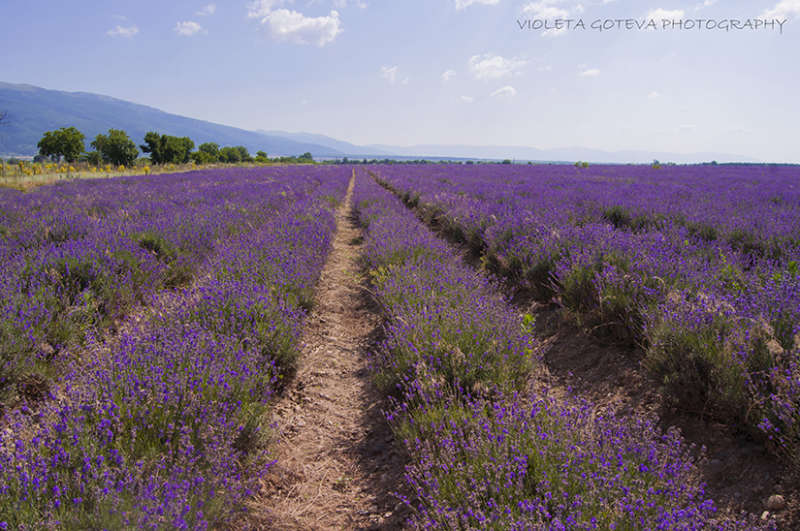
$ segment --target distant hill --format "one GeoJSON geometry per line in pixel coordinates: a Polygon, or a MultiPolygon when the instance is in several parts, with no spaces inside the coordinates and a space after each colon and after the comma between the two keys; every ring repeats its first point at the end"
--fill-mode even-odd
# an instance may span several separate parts
{"type": "Polygon", "coordinates": [[[586,161],[596,163],[649,163],[656,159],[664,162],[687,163],[716,161],[721,162],[760,162],[756,159],[733,154],[703,152],[686,154],[649,151],[620,151],[612,152],[579,147],[546,149],[524,146],[436,145],[358,145],[323,135],[303,132],[267,131],[250,131],[167,113],[154,108],[96,94],[49,90],[29,85],[17,85],[0,82],[0,110],[8,113],[7,119],[0,125],[0,155],[34,155],[38,151],[37,144],[44,132],[66,126],[75,126],[86,135],[87,144],[99,133],[104,133],[110,128],[124,129],[137,144],[141,144],[146,131],[189,137],[198,145],[209,141],[224,145],[244,145],[252,153],[262,149],[270,155],[298,155],[309,151],[316,158],[386,158],[475,159],[492,160],[513,159],[520,161],[563,162],[586,161]]]}
{"type": "Polygon", "coordinates": [[[688,153],[688,154],[637,150],[617,151],[605,151],[580,147],[541,149],[524,146],[429,145],[396,146],[382,145],[372,145],[367,147],[407,157],[440,157],[487,159],[491,160],[510,159],[521,161],[564,162],[586,161],[596,163],[650,163],[655,160],[678,163],[692,163],[716,161],[721,162],[761,162],[754,158],[731,154],[707,152],[688,153]]]}
{"type": "Polygon", "coordinates": [[[272,131],[258,130],[258,132],[268,135],[277,136],[290,139],[299,142],[308,142],[321,145],[336,150],[349,156],[353,156],[357,155],[382,158],[382,157],[394,154],[391,149],[379,149],[372,146],[360,146],[324,135],[310,133],[300,132],[272,131]]]}
{"type": "Polygon", "coordinates": [[[86,135],[87,145],[98,133],[105,133],[109,128],[124,129],[137,144],[142,144],[145,133],[150,131],[179,136],[188,136],[198,145],[204,142],[216,142],[222,145],[244,145],[252,153],[262,149],[270,155],[298,155],[309,151],[316,157],[333,157],[343,155],[338,150],[311,142],[294,140],[277,136],[250,131],[167,113],[154,108],[100,95],[77,92],[68,92],[49,90],[29,85],[17,85],[0,82],[0,111],[7,111],[7,118],[0,126],[0,155],[32,155],[38,152],[37,144],[44,132],[67,126],[75,126],[86,135]]]}

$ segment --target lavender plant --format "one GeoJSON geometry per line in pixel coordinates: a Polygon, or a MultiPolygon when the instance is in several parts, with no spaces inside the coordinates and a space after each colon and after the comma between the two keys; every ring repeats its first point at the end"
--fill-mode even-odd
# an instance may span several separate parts
{"type": "Polygon", "coordinates": [[[478,529],[722,529],[758,528],[766,525],[746,516],[740,520],[720,517],[697,478],[696,458],[676,432],[662,433],[650,419],[634,416],[617,417],[600,414],[594,405],[568,396],[554,397],[538,386],[534,391],[527,385],[537,362],[530,318],[518,315],[497,293],[498,287],[462,264],[457,254],[425,228],[402,204],[370,179],[359,179],[354,198],[365,230],[365,257],[374,292],[386,315],[386,340],[373,356],[376,378],[395,399],[389,418],[396,436],[411,457],[405,473],[409,496],[404,499],[414,512],[409,524],[413,528],[478,529]]]}

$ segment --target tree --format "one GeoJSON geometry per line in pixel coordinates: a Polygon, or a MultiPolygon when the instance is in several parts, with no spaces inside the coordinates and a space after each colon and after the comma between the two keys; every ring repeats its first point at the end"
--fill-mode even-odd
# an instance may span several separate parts
{"type": "Polygon", "coordinates": [[[139,153],[135,144],[123,130],[109,129],[108,135],[98,134],[91,146],[97,150],[103,161],[115,165],[123,165],[128,166],[132,165],[137,158],[139,153]]]}
{"type": "Polygon", "coordinates": [[[190,156],[191,160],[200,165],[205,164],[213,163],[218,161],[218,158],[214,157],[207,152],[198,150],[199,151],[192,152],[190,156]]]}
{"type": "Polygon", "coordinates": [[[143,153],[149,153],[153,164],[163,164],[163,159],[161,149],[161,136],[156,132],[147,132],[144,138],[145,144],[139,145],[143,153]]]}
{"type": "Polygon", "coordinates": [[[86,154],[86,161],[90,164],[94,166],[99,166],[103,161],[101,154],[97,151],[92,151],[86,154]]]}
{"type": "Polygon", "coordinates": [[[154,164],[176,163],[177,164],[190,162],[191,153],[194,148],[194,143],[189,137],[178,137],[167,135],[160,135],[156,132],[148,132],[144,138],[145,144],[140,146],[144,153],[149,153],[154,164]]]}
{"type": "Polygon", "coordinates": [[[262,150],[258,150],[256,154],[255,160],[256,162],[261,164],[269,162],[269,160],[268,156],[266,152],[262,150]]]}
{"type": "Polygon", "coordinates": [[[178,164],[183,163],[189,163],[191,151],[194,149],[194,143],[189,137],[177,137],[164,135],[162,138],[162,148],[165,161],[178,164]]]}
{"type": "Polygon", "coordinates": [[[237,149],[233,147],[224,147],[220,149],[220,161],[228,163],[236,163],[242,161],[241,156],[241,152],[237,149]]]}
{"type": "Polygon", "coordinates": [[[56,160],[63,158],[68,162],[75,162],[84,151],[85,147],[85,136],[73,126],[52,131],[45,132],[38,145],[40,155],[56,160]]]}
{"type": "Polygon", "coordinates": [[[240,156],[240,160],[243,162],[251,162],[253,161],[253,157],[249,154],[249,152],[246,147],[242,146],[237,146],[233,147],[238,151],[240,156]]]}
{"type": "Polygon", "coordinates": [[[207,154],[210,158],[212,162],[218,161],[220,157],[220,148],[218,144],[211,142],[207,142],[202,144],[198,147],[198,151],[207,154]]]}

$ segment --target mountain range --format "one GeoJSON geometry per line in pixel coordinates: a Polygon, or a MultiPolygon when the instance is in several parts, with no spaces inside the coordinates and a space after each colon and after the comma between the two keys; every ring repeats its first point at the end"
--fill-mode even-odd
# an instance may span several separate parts
{"type": "Polygon", "coordinates": [[[376,144],[358,145],[320,134],[266,130],[252,131],[168,113],[151,107],[97,94],[50,90],[30,85],[0,82],[0,111],[7,115],[0,125],[0,156],[31,156],[38,152],[37,144],[43,132],[73,125],[85,134],[87,142],[111,128],[124,129],[135,142],[140,143],[146,132],[151,131],[178,136],[188,136],[198,145],[204,142],[215,142],[221,145],[242,145],[252,152],[263,150],[272,155],[298,155],[309,151],[316,158],[411,158],[496,160],[513,159],[520,161],[572,162],[577,160],[600,163],[648,163],[656,159],[665,162],[687,163],[708,161],[731,162],[759,162],[755,159],[734,154],[714,153],[697,153],[685,154],[644,151],[605,151],[579,147],[545,149],[523,146],[436,145],[432,144],[401,146],[376,144]]]}

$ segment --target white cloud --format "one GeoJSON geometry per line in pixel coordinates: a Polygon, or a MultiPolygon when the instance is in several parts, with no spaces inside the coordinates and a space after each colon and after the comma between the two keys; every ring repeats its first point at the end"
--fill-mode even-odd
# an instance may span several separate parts
{"type": "Polygon", "coordinates": [[[777,19],[783,19],[790,18],[793,16],[800,16],[800,0],[781,0],[772,8],[767,10],[760,15],[760,18],[777,19]]]}
{"type": "Polygon", "coordinates": [[[561,2],[558,0],[541,0],[537,2],[531,2],[525,5],[522,10],[525,14],[534,18],[547,19],[562,19],[568,17],[570,13],[568,10],[558,6],[561,2]]]}
{"type": "Polygon", "coordinates": [[[216,4],[211,3],[205,6],[196,13],[197,16],[209,16],[215,14],[216,10],[216,4]]]}
{"type": "Polygon", "coordinates": [[[461,99],[462,102],[467,103],[473,103],[474,101],[474,97],[462,95],[460,99],[461,99]]]}
{"type": "MultiPolygon", "coordinates": [[[[348,0],[333,0],[333,6],[338,9],[342,9],[348,7],[348,0]]],[[[355,6],[363,9],[367,7],[366,3],[360,0],[350,0],[349,3],[355,5],[355,6]]]]}
{"type": "Polygon", "coordinates": [[[449,69],[447,70],[441,74],[441,78],[443,82],[447,82],[455,76],[456,76],[456,71],[452,70],[453,69],[449,69]]]}
{"type": "Polygon", "coordinates": [[[544,65],[537,68],[537,71],[542,72],[547,72],[552,71],[552,66],[550,65],[544,65]]]}
{"type": "Polygon", "coordinates": [[[654,100],[660,98],[661,95],[662,94],[657,91],[652,91],[648,94],[647,98],[651,100],[654,100]]]}
{"type": "Polygon", "coordinates": [[[505,86],[496,90],[489,95],[492,97],[512,97],[516,95],[518,91],[514,87],[510,86],[505,86]]]}
{"type": "Polygon", "coordinates": [[[499,0],[455,0],[455,6],[457,10],[461,10],[466,8],[474,4],[491,5],[495,5],[499,3],[499,0]]]}
{"type": "Polygon", "coordinates": [[[710,7],[717,3],[717,0],[705,0],[701,3],[696,5],[695,8],[696,11],[699,10],[709,7],[710,7]]]}
{"type": "Polygon", "coordinates": [[[579,75],[581,77],[596,77],[600,75],[600,70],[596,68],[588,68],[590,69],[585,69],[580,72],[579,75]]]}
{"type": "Polygon", "coordinates": [[[685,13],[684,10],[677,9],[675,10],[667,10],[662,8],[658,8],[650,11],[647,15],[646,19],[651,19],[656,21],[669,20],[675,20],[682,19],[685,13]]]}
{"type": "Polygon", "coordinates": [[[381,78],[388,80],[390,84],[395,84],[397,80],[398,66],[381,66],[381,78]]]}
{"type": "Polygon", "coordinates": [[[139,33],[139,28],[134,25],[125,27],[118,25],[116,27],[111,29],[106,32],[107,35],[113,37],[118,37],[131,38],[139,33]]]}
{"type": "Polygon", "coordinates": [[[275,6],[283,3],[283,0],[253,0],[248,6],[248,18],[262,18],[268,16],[275,6]]]}
{"type": "Polygon", "coordinates": [[[314,44],[321,47],[334,41],[337,36],[342,32],[341,23],[338,11],[332,10],[328,16],[309,17],[299,12],[286,9],[270,10],[275,0],[262,0],[257,5],[253,4],[248,14],[250,18],[261,18],[261,24],[267,28],[274,39],[299,44],[314,44]]]}
{"type": "MultiPolygon", "coordinates": [[[[533,2],[529,2],[523,6],[522,12],[531,18],[548,20],[567,19],[584,12],[584,7],[582,3],[576,3],[571,0],[540,0],[533,2]]],[[[562,28],[550,28],[543,31],[541,35],[545,37],[555,37],[567,34],[567,28],[565,24],[562,28]]]]}
{"type": "Polygon", "coordinates": [[[175,26],[174,30],[178,35],[183,36],[192,36],[204,31],[203,27],[199,24],[193,21],[180,21],[175,26]]]}
{"type": "Polygon", "coordinates": [[[490,54],[472,56],[469,60],[469,67],[470,71],[475,78],[485,80],[497,79],[513,75],[519,71],[527,63],[524,59],[514,58],[507,59],[501,56],[494,56],[490,54]]]}

